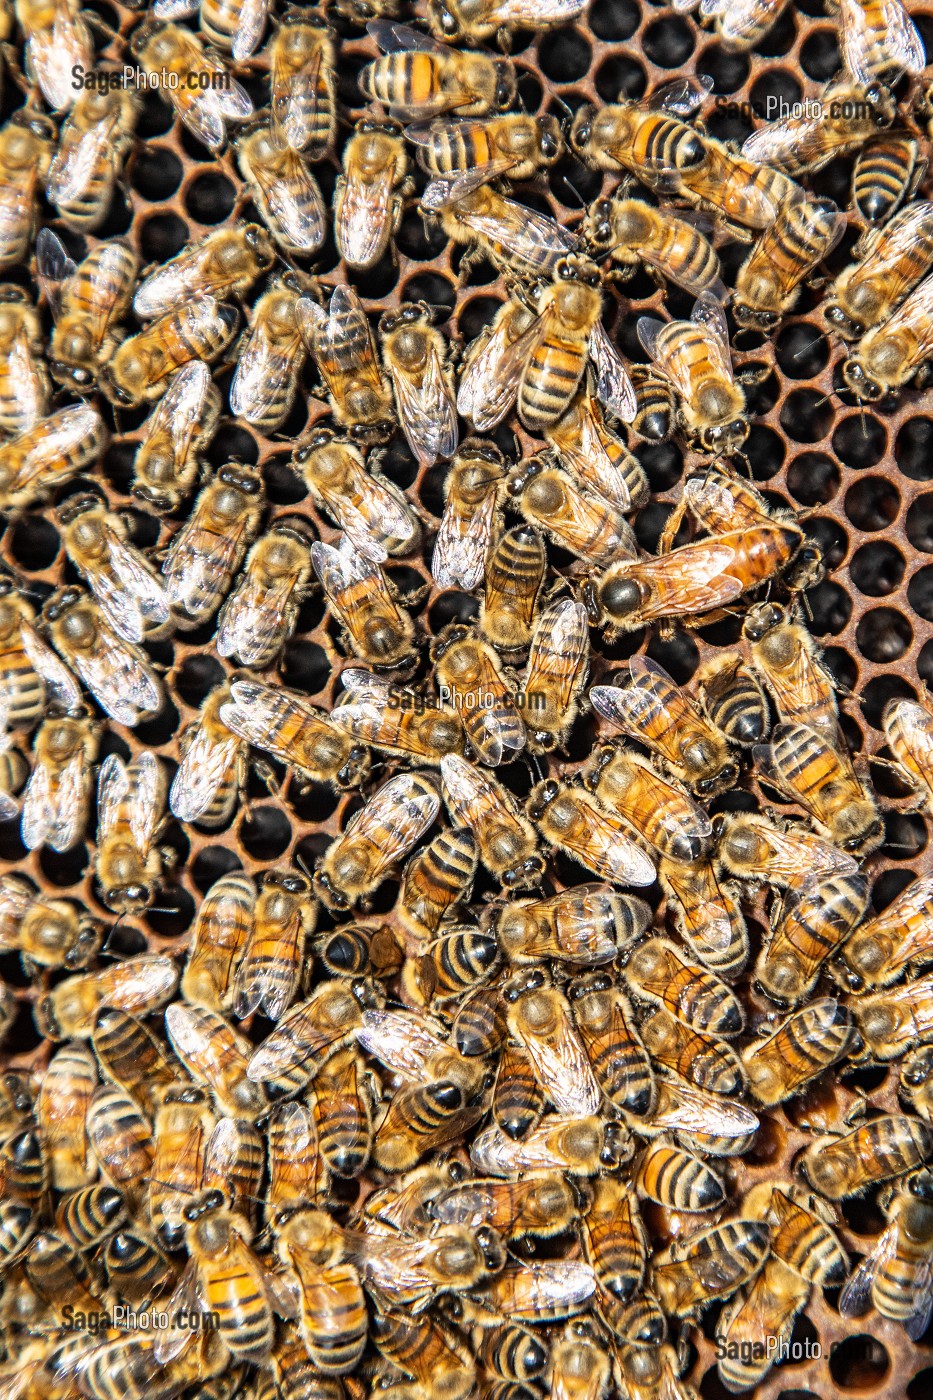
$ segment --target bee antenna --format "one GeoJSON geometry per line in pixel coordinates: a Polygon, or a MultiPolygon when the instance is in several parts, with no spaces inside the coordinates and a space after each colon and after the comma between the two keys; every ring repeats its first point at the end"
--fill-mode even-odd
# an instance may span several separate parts
{"type": "Polygon", "coordinates": [[[296,851],[294,857],[294,863],[301,872],[309,880],[313,880],[313,872],[309,868],[300,852],[296,851]]]}
{"type": "Polygon", "coordinates": [[[805,612],[808,620],[812,623],[814,619],[812,609],[804,591],[799,594],[799,601],[805,612]]]}
{"type": "Polygon", "coordinates": [[[552,92],[550,95],[552,101],[556,102],[563,110],[567,117],[572,121],[575,115],[574,111],[564,99],[557,92],[552,92]]]}
{"type": "Polygon", "coordinates": [[[576,196],[580,200],[581,206],[585,209],[588,203],[587,199],[583,195],[571,180],[568,175],[564,174],[561,178],[563,182],[576,196]]]}

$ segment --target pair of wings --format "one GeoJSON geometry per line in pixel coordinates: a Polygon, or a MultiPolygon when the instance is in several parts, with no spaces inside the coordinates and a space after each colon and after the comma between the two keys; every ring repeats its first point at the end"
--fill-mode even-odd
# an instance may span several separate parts
{"type": "Polygon", "coordinates": [[[710,721],[706,719],[688,694],[679,687],[665,669],[648,657],[636,656],[629,661],[627,684],[592,687],[588,695],[594,710],[631,737],[646,744],[662,757],[674,763],[680,763],[681,743],[684,731],[716,732],[710,721]]]}
{"type": "Polygon", "coordinates": [[[104,525],[105,561],[94,565],[93,570],[85,566],[82,570],[93,593],[115,631],[127,641],[137,643],[143,641],[147,630],[162,627],[170,618],[170,607],[163,584],[144,557],[134,548],[121,538],[109,524],[104,525]]]}
{"type": "Polygon", "coordinates": [[[426,362],[422,371],[415,376],[402,367],[393,356],[386,359],[386,367],[394,390],[400,423],[411,450],[421,466],[430,467],[439,459],[449,459],[456,450],[459,433],[455,397],[449,375],[445,367],[434,335],[427,338],[426,362]]]}
{"type": "MultiPolygon", "coordinates": [[[[399,726],[387,719],[393,710],[410,699],[411,711],[422,704],[422,698],[414,692],[400,687],[386,678],[361,669],[351,668],[341,673],[341,680],[350,699],[346,703],[336,706],[331,713],[331,720],[347,733],[375,747],[414,755],[429,762],[435,761],[435,754],[428,743],[422,739],[419,725],[399,726]]],[[[456,718],[454,711],[426,705],[422,713],[442,714],[448,718],[456,718]]]]}
{"type": "Polygon", "coordinates": [[[535,1076],[558,1113],[574,1117],[588,1117],[598,1113],[602,1099],[602,1094],[580,1036],[571,1021],[568,1008],[564,1005],[561,1017],[563,1024],[555,1031],[542,1036],[524,1033],[524,1024],[519,1017],[510,1021],[510,1029],[524,1050],[533,1068],[535,1076]]]}
{"type": "MultiPolygon", "coordinates": [[[[58,772],[51,771],[45,762],[37,757],[23,797],[21,833],[24,844],[30,851],[44,845],[57,852],[63,852],[71,848],[83,834],[87,813],[87,798],[91,775],[83,745],[58,772]]],[[[3,808],[0,801],[0,820],[7,820],[2,814],[3,808]]]]}
{"type": "Polygon", "coordinates": [[[514,800],[509,792],[483,771],[458,755],[445,755],[440,764],[443,797],[455,825],[480,830],[487,825],[493,812],[497,825],[521,826],[521,818],[514,800]]]}
{"type": "Polygon", "coordinates": [[[46,102],[54,112],[70,108],[75,100],[75,89],[73,85],[73,72],[76,67],[83,72],[88,72],[94,68],[94,48],[86,24],[67,0],[54,0],[51,19],[40,29],[26,28],[26,69],[33,75],[46,102]]]}
{"type": "Polygon", "coordinates": [[[371,473],[352,454],[347,453],[344,464],[345,476],[338,490],[325,489],[309,472],[305,479],[357,551],[376,564],[383,563],[392,554],[408,553],[419,535],[418,521],[406,499],[392,484],[371,473]]]}
{"type": "Polygon", "coordinates": [[[286,636],[289,608],[293,604],[299,581],[294,574],[263,579],[257,570],[248,565],[235,591],[224,605],[219,618],[216,639],[217,653],[224,658],[236,657],[244,667],[257,667],[266,664],[279,648],[286,636]]]}
{"type": "Polygon", "coordinates": [[[172,376],[167,391],[157,405],[145,426],[140,452],[141,457],[168,440],[179,473],[185,463],[201,424],[208,415],[208,407],[212,392],[212,382],[209,367],[201,361],[195,360],[186,364],[172,376]]]}
{"type": "MultiPolygon", "coordinates": [[[[690,320],[705,343],[710,361],[722,377],[732,383],[733,377],[728,329],[721,301],[711,292],[703,292],[695,303],[690,320]]],[[[655,318],[640,317],[636,326],[639,341],[649,358],[669,378],[680,397],[688,402],[692,397],[692,385],[687,367],[681,363],[681,356],[672,367],[659,349],[658,341],[665,328],[665,323],[655,318]]]]}
{"type": "Polygon", "coordinates": [[[271,223],[276,227],[271,231],[303,254],[313,253],[321,246],[326,235],[327,213],[317,181],[299,152],[289,147],[278,153],[273,170],[253,160],[249,169],[265,200],[271,223]]]}
{"type": "Polygon", "coordinates": [[[99,173],[114,165],[120,148],[119,134],[123,116],[119,100],[115,100],[111,111],[102,119],[83,130],[69,123],[63,128],[59,149],[52,161],[45,181],[47,198],[55,207],[64,208],[80,202],[88,192],[99,173]]]}
{"type": "MultiPolygon", "coordinates": [[[[467,515],[454,499],[448,501],[437,533],[431,565],[432,576],[439,588],[460,588],[468,592],[478,587],[483,580],[487,555],[490,547],[498,508],[498,479],[491,482],[481,501],[470,509],[467,515]]],[[[518,390],[516,382],[513,392],[518,390]]]]}
{"type": "MultiPolygon", "coordinates": [[[[897,1258],[900,1248],[900,1228],[897,1221],[893,1221],[882,1233],[871,1252],[866,1256],[850,1276],[839,1297],[839,1313],[846,1318],[853,1318],[862,1314],[869,1305],[876,1276],[897,1258]]],[[[928,1327],[933,1310],[933,1248],[917,1264],[911,1284],[912,1304],[910,1313],[903,1321],[905,1332],[912,1341],[918,1341],[928,1327]]]]}
{"type": "Polygon", "coordinates": [[[652,884],[657,876],[652,860],[623,832],[616,820],[608,815],[590,795],[574,789],[574,796],[582,810],[581,831],[561,832],[559,843],[588,870],[611,883],[641,887],[652,884]]]}
{"type": "Polygon", "coordinates": [[[163,694],[159,683],[144,660],[109,626],[101,614],[98,624],[98,642],[95,650],[75,655],[73,663],[82,680],[107,715],[130,728],[135,727],[145,715],[156,714],[162,706],[163,694]]]}
{"type": "MultiPolygon", "coordinates": [[[[270,0],[243,0],[237,7],[237,19],[232,38],[232,57],[237,62],[241,62],[252,55],[262,38],[266,25],[270,0]]],[[[202,0],[155,0],[151,11],[158,20],[171,21],[192,16],[200,10],[202,0]]]]}
{"type": "Polygon", "coordinates": [[[338,548],[316,541],[311,548],[312,565],[330,602],[354,637],[360,636],[365,619],[375,607],[393,617],[399,617],[398,610],[389,592],[385,577],[380,567],[355,549],[348,539],[344,539],[338,548]]]}
{"type": "Polygon", "coordinates": [[[430,1083],[438,1078],[434,1068],[441,1057],[455,1053],[452,1046],[444,1040],[445,1030],[443,1024],[427,1014],[367,1008],[362,1014],[362,1023],[355,1031],[357,1043],[389,1069],[414,1083],[430,1083]]]}
{"type": "Polygon", "coordinates": [[[49,227],[39,230],[36,242],[36,263],[38,280],[54,319],[59,320],[63,313],[71,310],[71,298],[81,311],[82,321],[92,333],[95,345],[100,345],[118,309],[131,288],[137,265],[135,256],[125,243],[113,242],[99,244],[82,262],[80,282],[76,280],[77,266],[56,234],[49,227]]]}
{"type": "Polygon", "coordinates": [[[302,341],[297,328],[291,340],[276,342],[271,337],[266,323],[257,317],[240,347],[235,369],[229,392],[230,411],[236,417],[253,424],[261,424],[292,392],[300,371],[303,358],[302,341]]]}
{"type": "Polygon", "coordinates": [[[564,598],[553,602],[540,616],[532,638],[525,673],[524,692],[529,697],[544,693],[560,713],[564,713],[570,704],[577,686],[588,665],[589,649],[589,635],[587,614],[582,604],[575,600],[564,598]]]}
{"type": "Polygon", "coordinates": [[[395,861],[408,853],[437,817],[440,807],[440,796],[433,782],[423,773],[414,774],[404,773],[396,776],[379,788],[351,818],[337,842],[358,841],[372,845],[379,853],[378,870],[383,871],[395,861]]]}
{"type": "Polygon", "coordinates": [[[187,35],[188,42],[187,62],[177,87],[169,87],[168,95],[180,119],[196,138],[215,151],[224,145],[226,138],[226,122],[248,122],[255,112],[247,91],[232,78],[220,60],[199,45],[193,35],[187,35]],[[192,73],[209,76],[207,88],[188,88],[186,80],[192,73]]]}
{"type": "Polygon", "coordinates": [[[208,809],[234,766],[242,749],[242,741],[235,733],[219,740],[209,726],[200,723],[173,779],[169,795],[170,810],[179,821],[197,822],[208,809]]]}
{"type": "MultiPolygon", "coordinates": [[[[70,477],[90,462],[89,453],[96,447],[103,448],[106,434],[102,419],[94,408],[84,403],[61,409],[41,420],[7,446],[16,460],[19,455],[18,469],[5,486],[4,494],[9,497],[28,490],[37,484],[47,489],[70,477]]],[[[4,450],[0,446],[0,460],[4,450]]]]}
{"type": "Polygon", "coordinates": [[[143,854],[149,850],[162,817],[165,782],[164,774],[155,755],[146,751],[128,766],[116,755],[109,755],[101,765],[98,776],[98,845],[102,843],[125,823],[132,841],[143,854]]]}
{"type": "Polygon", "coordinates": [[[307,1060],[321,1060],[329,1053],[349,1040],[354,1028],[352,1024],[342,1026],[321,1018],[319,1009],[320,989],[307,1000],[289,1009],[272,1032],[252,1053],[247,1068],[247,1076],[250,1081],[260,1083],[302,1066],[307,1060]]]}

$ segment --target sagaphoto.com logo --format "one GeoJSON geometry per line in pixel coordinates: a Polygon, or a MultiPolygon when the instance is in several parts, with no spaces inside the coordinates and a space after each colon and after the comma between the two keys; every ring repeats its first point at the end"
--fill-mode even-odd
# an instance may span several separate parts
{"type": "Polygon", "coordinates": [[[543,691],[508,691],[504,696],[485,691],[462,691],[454,686],[443,684],[438,686],[438,696],[435,700],[401,686],[390,686],[386,692],[386,705],[388,709],[405,711],[420,715],[439,706],[448,706],[463,712],[495,710],[500,707],[504,699],[517,710],[538,713],[546,709],[547,697],[543,691]]]}
{"type": "Polygon", "coordinates": [[[112,1309],[82,1311],[66,1303],[61,1310],[63,1327],[68,1331],[89,1333],[93,1335],[112,1329],[128,1331],[185,1331],[193,1333],[215,1331],[220,1327],[220,1313],[215,1310],[190,1309],[182,1307],[172,1310],[149,1307],[137,1311],[132,1307],[116,1303],[112,1309]]]}
{"type": "Polygon", "coordinates": [[[119,89],[176,91],[182,89],[192,92],[231,91],[233,79],[229,71],[218,69],[193,69],[183,74],[167,69],[147,70],[131,64],[115,69],[94,68],[88,69],[77,63],[71,69],[71,84],[74,90],[105,92],[119,89]]]}

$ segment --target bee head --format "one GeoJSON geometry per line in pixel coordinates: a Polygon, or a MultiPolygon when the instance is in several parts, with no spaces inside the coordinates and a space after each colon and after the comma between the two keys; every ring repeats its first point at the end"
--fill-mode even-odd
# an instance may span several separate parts
{"type": "Polygon", "coordinates": [[[461,38],[461,27],[457,18],[442,0],[430,0],[429,9],[430,18],[432,22],[431,27],[442,35],[445,40],[452,41],[461,38]]]}
{"type": "Polygon", "coordinates": [[[884,397],[885,389],[874,377],[870,375],[864,363],[858,355],[848,357],[843,366],[843,377],[848,387],[856,396],[859,400],[869,402],[878,402],[884,397]]]}
{"type": "Polygon", "coordinates": [[[636,579],[623,575],[617,575],[606,580],[599,592],[599,599],[604,611],[614,618],[626,618],[638,611],[642,604],[642,590],[636,579]]]}
{"type": "Polygon", "coordinates": [[[581,108],[577,113],[572,125],[570,135],[570,143],[575,152],[579,154],[586,154],[592,140],[594,108],[588,105],[581,108]]]}
{"type": "Polygon", "coordinates": [[[504,62],[499,65],[497,76],[494,104],[498,110],[505,111],[514,104],[517,92],[517,82],[514,67],[509,63],[504,62]]]}

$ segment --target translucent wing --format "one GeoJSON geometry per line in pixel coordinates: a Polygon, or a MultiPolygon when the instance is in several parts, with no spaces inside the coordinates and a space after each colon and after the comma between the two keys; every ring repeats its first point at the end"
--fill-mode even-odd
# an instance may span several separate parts
{"type": "Polygon", "coordinates": [[[286,158],[292,167],[289,179],[275,179],[264,183],[263,190],[272,217],[291,242],[303,252],[313,252],[323,244],[326,231],[326,211],[317,182],[297,151],[289,151],[286,158]]]}
{"type": "Polygon", "coordinates": [[[133,838],[140,850],[147,850],[151,844],[154,833],[162,818],[163,775],[158,759],[150,752],[146,751],[137,758],[131,768],[135,783],[135,791],[130,813],[130,828],[133,838]]]}
{"type": "Polygon", "coordinates": [[[457,408],[460,415],[470,420],[478,432],[488,432],[498,425],[509,411],[517,393],[521,377],[521,365],[514,357],[510,365],[505,362],[509,346],[508,321],[503,321],[494,327],[486,341],[468,360],[461,376],[457,398],[457,408]]]}
{"type": "Polygon", "coordinates": [[[354,816],[346,828],[345,835],[352,831],[354,836],[367,838],[380,850],[380,867],[384,868],[411,849],[436,818],[440,805],[440,796],[435,790],[426,791],[423,785],[424,775],[402,774],[384,784],[354,816]]]}
{"type": "Polygon", "coordinates": [[[393,168],[387,164],[373,176],[364,181],[351,169],[344,184],[339,211],[335,211],[335,234],[344,259],[351,266],[368,267],[379,254],[385,240],[393,193],[393,168]]]}
{"type": "Polygon", "coordinates": [[[7,353],[6,372],[9,382],[11,397],[16,405],[18,417],[23,429],[27,430],[37,424],[46,412],[46,392],[42,379],[36,371],[36,363],[24,328],[19,329],[7,353]]]}
{"type": "Polygon", "coordinates": [[[229,393],[230,410],[235,416],[254,423],[261,422],[277,402],[281,391],[291,380],[294,367],[294,351],[298,348],[297,343],[285,353],[272,345],[263,327],[254,327],[240,351],[229,393]]]}
{"type": "Polygon", "coordinates": [[[50,228],[41,228],[37,236],[36,243],[36,265],[39,284],[54,318],[57,318],[60,307],[62,285],[76,272],[76,265],[56,234],[50,228]]]}
{"type": "Polygon", "coordinates": [[[709,1093],[673,1075],[657,1076],[662,1091],[651,1120],[653,1127],[725,1137],[743,1137],[757,1130],[760,1121],[753,1112],[742,1104],[723,1096],[709,1093]]]}
{"type": "Polygon", "coordinates": [[[450,504],[446,508],[437,534],[431,566],[432,575],[439,588],[458,587],[467,591],[477,588],[483,580],[486,558],[491,540],[496,511],[496,493],[492,489],[466,520],[450,504]]]}
{"type": "Polygon", "coordinates": [[[790,118],[761,127],[750,135],[742,145],[741,152],[746,158],[760,164],[774,164],[779,166],[794,159],[800,147],[820,125],[821,115],[802,118],[790,118]]]}
{"type": "Polygon", "coordinates": [[[898,1240],[898,1222],[892,1222],[882,1233],[870,1254],[865,1257],[849,1277],[840,1295],[838,1307],[841,1315],[848,1318],[856,1317],[863,1313],[871,1303],[872,1287],[876,1273],[896,1256],[898,1240]]]}
{"type": "Polygon", "coordinates": [[[429,345],[424,375],[416,380],[390,362],[388,367],[398,403],[399,419],[412,452],[423,466],[431,466],[438,459],[451,457],[456,448],[458,435],[456,408],[452,392],[436,347],[429,345]]]}
{"type": "Polygon", "coordinates": [[[240,13],[233,40],[232,53],[235,62],[241,62],[252,54],[261,40],[267,21],[269,0],[244,0],[240,13]]]}
{"type": "Polygon", "coordinates": [[[31,886],[16,876],[0,876],[0,946],[15,946],[15,938],[19,923],[35,902],[36,896],[31,886]]]}
{"type": "Polygon", "coordinates": [[[704,292],[698,297],[691,314],[691,320],[711,333],[713,340],[718,347],[724,371],[728,377],[732,377],[731,357],[728,330],[724,309],[719,299],[709,292],[704,292]]]}
{"type": "Polygon", "coordinates": [[[548,1096],[558,1112],[577,1117],[593,1115],[598,1112],[602,1096],[584,1047],[575,1031],[567,1025],[555,1034],[539,1037],[535,1036],[521,1037],[521,1041],[535,1069],[536,1076],[545,1088],[548,1096]]]}
{"type": "Polygon", "coordinates": [[[199,726],[173,779],[169,797],[169,805],[173,815],[181,821],[196,822],[210,806],[236,759],[241,740],[233,733],[225,741],[217,742],[203,726],[199,726]]]}
{"type": "Polygon", "coordinates": [[[587,829],[583,843],[565,838],[564,843],[588,870],[613,883],[639,887],[651,885],[657,877],[653,863],[633,841],[629,840],[613,821],[594,807],[587,812],[587,829]]]}
{"type": "Polygon", "coordinates": [[[183,301],[197,289],[203,253],[202,244],[194,244],[144,279],[136,290],[133,300],[133,309],[140,318],[149,318],[160,316],[171,307],[183,301]]]}
{"type": "Polygon", "coordinates": [[[66,713],[74,713],[81,705],[81,693],[80,686],[67,668],[40,636],[31,623],[23,619],[20,623],[20,632],[23,648],[36,672],[45,682],[49,700],[66,713]]]}
{"type": "Polygon", "coordinates": [[[104,761],[100,768],[98,776],[98,842],[100,843],[113,832],[115,825],[121,814],[121,809],[130,794],[131,786],[127,769],[121,759],[115,755],[110,755],[104,761]]]}
{"type": "Polygon", "coordinates": [[[362,1023],[356,1030],[356,1041],[390,1070],[416,1083],[428,1082],[432,1077],[432,1063],[447,1050],[443,1024],[421,1013],[375,1009],[365,1009],[362,1014],[362,1023]]]}
{"type": "Polygon", "coordinates": [[[923,72],[926,62],[924,45],[915,25],[900,0],[880,0],[870,8],[858,0],[840,0],[839,14],[841,23],[840,46],[844,66],[861,83],[869,85],[875,80],[878,63],[879,38],[883,37],[883,52],[888,65],[897,65],[898,71],[918,74],[923,72]]]}
{"type": "Polygon", "coordinates": [[[262,920],[255,921],[244,956],[237,967],[234,979],[234,1015],[242,1019],[259,1009],[269,1020],[278,1021],[286,1010],[293,996],[300,968],[304,932],[300,912],[295,910],[284,926],[277,924],[269,929],[262,920]]]}
{"type": "Polygon", "coordinates": [[[101,707],[111,718],[133,728],[144,714],[155,714],[161,708],[162,696],[159,686],[143,662],[127,649],[115,633],[102,628],[96,652],[83,654],[80,665],[76,665],[83,680],[101,707]]]}
{"type": "Polygon", "coordinates": [[[435,40],[429,35],[410,26],[386,20],[377,20],[366,24],[367,31],[374,39],[383,53],[413,52],[420,51],[448,54],[452,52],[447,46],[435,40]]]}
{"type": "Polygon", "coordinates": [[[152,7],[152,12],[157,18],[168,21],[190,16],[198,12],[202,0],[154,0],[152,7]]]}
{"type": "MultiPolygon", "coordinates": [[[[521,157],[502,156],[465,171],[442,176],[429,182],[422,197],[424,207],[434,209],[454,203],[464,198],[486,183],[505,175],[521,162],[521,157]]],[[[407,127],[406,136],[415,128],[407,127]]]]}
{"type": "Polygon", "coordinates": [[[375,590],[386,594],[386,585],[378,566],[357,551],[345,539],[339,550],[320,542],[315,542],[311,549],[312,564],[333,606],[344,620],[350,632],[356,635],[358,619],[368,600],[368,594],[375,590]],[[365,584],[365,589],[355,589],[347,599],[347,590],[358,584],[365,584]]]}
{"type": "Polygon", "coordinates": [[[589,353],[596,376],[596,394],[606,410],[625,422],[631,422],[637,413],[637,401],[633,385],[623,362],[601,322],[597,323],[590,336],[589,353]]]}
{"type": "Polygon", "coordinates": [[[713,80],[707,73],[683,79],[674,80],[654,90],[645,104],[651,109],[660,110],[685,118],[694,115],[713,87],[713,80]]]}
{"type": "Polygon", "coordinates": [[[531,644],[526,673],[528,694],[540,689],[552,693],[562,709],[569,704],[581,667],[586,664],[589,648],[588,625],[586,610],[581,603],[570,599],[561,599],[546,610],[541,616],[531,644]]]}
{"type": "Polygon", "coordinates": [[[89,583],[116,630],[129,641],[138,642],[143,639],[147,623],[158,628],[170,617],[169,603],[163,586],[146,561],[112,531],[108,531],[107,546],[110,570],[98,571],[89,576],[89,583]]]}
{"type": "Polygon", "coordinates": [[[660,333],[664,330],[665,323],[656,318],[644,316],[639,318],[636,324],[636,330],[639,342],[646,353],[653,362],[657,362],[657,344],[660,333]]]}
{"type": "Polygon", "coordinates": [[[668,615],[675,615],[678,610],[689,612],[705,611],[712,607],[720,607],[740,596],[743,590],[739,579],[728,576],[726,572],[736,555],[731,546],[707,544],[704,540],[699,546],[685,546],[669,555],[631,565],[632,571],[649,577],[659,575],[659,585],[663,590],[665,608],[668,615]],[[708,590],[715,582],[715,598],[711,602],[708,590]],[[689,559],[678,560],[677,555],[684,555],[689,550],[689,559]]]}
{"type": "Polygon", "coordinates": [[[115,111],[112,116],[95,124],[74,139],[64,141],[50,167],[46,180],[46,194],[50,202],[58,206],[67,205],[80,200],[85,195],[120,122],[119,112],[115,111]]]}
{"type": "MultiPolygon", "coordinates": [[[[78,66],[84,71],[90,71],[94,65],[94,53],[85,24],[69,5],[59,2],[52,5],[51,25],[46,17],[44,27],[30,32],[26,41],[27,67],[34,73],[43,96],[51,110],[69,109],[74,103],[73,69],[78,66]]],[[[48,17],[48,9],[39,12],[48,17]]]]}
{"type": "Polygon", "coordinates": [[[491,0],[484,12],[484,19],[496,19],[503,24],[527,25],[530,18],[539,26],[567,23],[579,17],[585,9],[585,0],[535,0],[533,12],[529,11],[528,0],[491,0]]]}
{"type": "Polygon", "coordinates": [[[182,460],[187,456],[196,430],[203,420],[206,401],[211,387],[211,376],[207,365],[200,361],[192,361],[179,370],[172,378],[168,389],[148,421],[145,440],[150,440],[167,431],[170,435],[176,458],[182,460]]]}
{"type": "MultiPolygon", "coordinates": [[[[171,1297],[165,1305],[172,1319],[187,1318],[199,1315],[205,1305],[198,1262],[192,1258],[188,1262],[171,1297]]],[[[155,1341],[154,1354],[157,1361],[164,1366],[184,1351],[194,1335],[190,1328],[177,1323],[158,1332],[155,1341]]]]}
{"type": "Polygon", "coordinates": [[[256,665],[281,635],[285,625],[286,611],[293,594],[295,581],[293,577],[283,577],[273,580],[267,587],[248,573],[241,581],[235,593],[225,604],[221,614],[216,639],[217,653],[224,657],[237,656],[245,667],[256,665]]]}
{"type": "Polygon", "coordinates": [[[45,845],[58,852],[66,851],[75,844],[83,832],[82,818],[84,814],[85,794],[85,771],[83,754],[79,753],[72,757],[58,775],[54,786],[44,763],[36,763],[24,795],[21,831],[24,843],[29,850],[45,845]]]}

